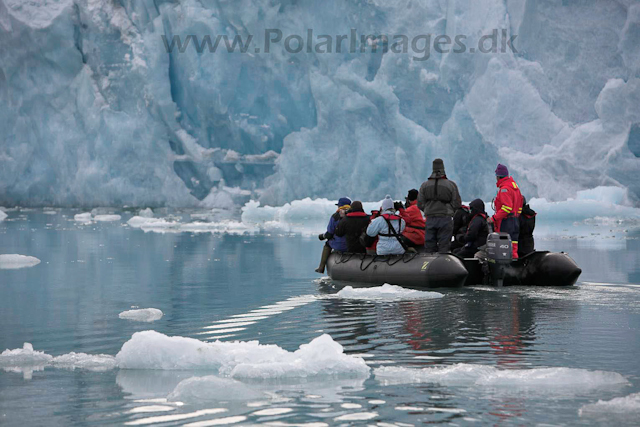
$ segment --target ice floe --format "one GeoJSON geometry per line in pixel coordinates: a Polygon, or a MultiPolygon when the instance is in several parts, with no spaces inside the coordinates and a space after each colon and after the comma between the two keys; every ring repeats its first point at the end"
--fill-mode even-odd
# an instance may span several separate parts
{"type": "Polygon", "coordinates": [[[621,375],[615,372],[599,371],[590,371],[585,369],[565,368],[500,369],[493,366],[468,364],[460,364],[422,368],[390,367],[381,367],[374,370],[375,377],[385,385],[413,383],[437,383],[449,385],[466,385],[500,387],[536,387],[549,388],[578,387],[582,389],[587,389],[617,385],[627,385],[628,381],[621,375]]]}
{"type": "Polygon", "coordinates": [[[145,309],[135,309],[124,311],[119,314],[119,318],[122,319],[143,322],[152,322],[160,319],[163,317],[163,313],[160,309],[154,308],[147,308],[145,309]]]}
{"type": "Polygon", "coordinates": [[[94,215],[93,220],[101,222],[108,222],[119,221],[121,218],[121,216],[116,214],[106,214],[102,215],[94,215]]]}
{"type": "Polygon", "coordinates": [[[120,368],[129,369],[186,369],[213,370],[226,377],[265,379],[274,378],[293,378],[321,376],[368,377],[369,369],[363,359],[344,354],[342,346],[326,334],[300,346],[298,350],[290,352],[275,345],[261,345],[258,341],[242,342],[220,342],[206,343],[192,338],[178,337],[170,337],[154,331],[136,332],[130,340],[125,343],[116,357],[120,368]]]}
{"type": "Polygon", "coordinates": [[[41,261],[36,257],[17,254],[2,254],[0,257],[0,269],[18,269],[32,267],[39,264],[41,261]]]}
{"type": "Polygon", "coordinates": [[[384,301],[408,300],[423,299],[435,299],[445,296],[441,293],[429,291],[421,291],[409,289],[394,285],[386,284],[377,287],[359,288],[354,288],[351,286],[347,286],[334,295],[337,297],[348,299],[380,300],[384,301]]]}
{"type": "Polygon", "coordinates": [[[91,354],[70,352],[70,353],[53,358],[52,365],[57,368],[68,369],[72,370],[79,369],[94,371],[106,371],[116,368],[117,364],[114,356],[102,354],[93,355],[91,354]]]}
{"type": "Polygon", "coordinates": [[[92,215],[90,212],[87,212],[83,213],[74,215],[74,219],[76,222],[87,223],[91,222],[92,220],[92,215]]]}
{"type": "Polygon", "coordinates": [[[35,366],[44,366],[53,360],[54,357],[41,351],[34,350],[32,344],[24,342],[22,349],[7,349],[0,353],[0,367],[12,367],[35,366]]]}
{"type": "Polygon", "coordinates": [[[0,353],[0,367],[7,371],[20,372],[27,372],[41,370],[47,367],[52,367],[71,370],[80,369],[95,371],[104,371],[116,368],[116,361],[114,356],[102,354],[94,355],[73,352],[55,357],[41,351],[34,350],[32,344],[25,342],[22,349],[8,349],[0,353]]]}
{"type": "Polygon", "coordinates": [[[217,222],[200,222],[200,221],[184,223],[171,219],[156,218],[150,217],[134,216],[126,222],[131,227],[141,229],[146,232],[167,233],[180,233],[184,232],[199,233],[215,233],[238,234],[250,234],[260,231],[257,227],[242,223],[242,222],[228,220],[217,222]]]}
{"type": "Polygon", "coordinates": [[[615,416],[613,417],[625,416],[634,417],[637,422],[640,416],[640,393],[634,393],[624,397],[618,397],[607,401],[599,400],[598,402],[582,406],[579,410],[579,415],[582,417],[608,417],[615,416]]]}
{"type": "Polygon", "coordinates": [[[0,208],[0,222],[7,218],[8,215],[2,210],[0,208]]]}

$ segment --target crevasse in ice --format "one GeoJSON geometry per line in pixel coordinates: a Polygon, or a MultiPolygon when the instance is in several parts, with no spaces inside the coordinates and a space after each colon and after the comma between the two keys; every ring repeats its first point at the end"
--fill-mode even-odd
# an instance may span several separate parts
{"type": "Polygon", "coordinates": [[[338,1],[274,3],[266,0],[227,2],[127,0],[113,1],[83,0],[0,0],[0,126],[0,203],[28,205],[230,206],[258,197],[262,203],[278,204],[306,197],[337,198],[345,193],[364,200],[378,200],[388,193],[399,197],[425,179],[435,156],[444,158],[449,176],[458,182],[464,199],[490,198],[495,190],[492,173],[498,161],[507,163],[527,196],[555,201],[575,197],[577,191],[604,185],[628,188],[630,201],[637,202],[640,191],[640,78],[640,4],[634,0],[575,2],[540,0],[391,1],[347,2],[338,1]],[[353,27],[359,35],[465,35],[467,47],[495,29],[514,35],[516,52],[478,54],[431,51],[428,60],[414,60],[415,52],[338,53],[286,52],[284,43],[272,44],[270,54],[254,52],[263,46],[265,29],[278,29],[286,35],[348,34],[353,27]],[[166,52],[162,36],[255,36],[246,54],[194,50],[166,52]]]}

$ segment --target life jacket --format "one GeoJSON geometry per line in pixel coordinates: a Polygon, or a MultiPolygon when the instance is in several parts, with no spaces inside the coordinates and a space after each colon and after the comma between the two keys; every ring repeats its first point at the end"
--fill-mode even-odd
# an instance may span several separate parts
{"type": "Polygon", "coordinates": [[[364,212],[355,211],[357,212],[353,212],[347,213],[347,217],[364,217],[368,215],[364,212]]]}
{"type": "Polygon", "coordinates": [[[391,230],[387,230],[390,232],[388,234],[382,233],[377,234],[380,236],[387,237],[394,237],[397,233],[399,236],[402,225],[402,219],[400,216],[393,214],[382,214],[381,216],[387,220],[388,220],[391,225],[395,230],[396,234],[392,233],[391,230]],[[390,222],[394,220],[398,220],[398,226],[397,228],[392,226],[394,225],[390,222]]]}
{"type": "Polygon", "coordinates": [[[415,244],[421,245],[424,244],[425,236],[425,219],[421,211],[417,206],[417,201],[413,201],[408,208],[399,210],[401,216],[405,222],[405,229],[402,234],[406,238],[415,244]]]}

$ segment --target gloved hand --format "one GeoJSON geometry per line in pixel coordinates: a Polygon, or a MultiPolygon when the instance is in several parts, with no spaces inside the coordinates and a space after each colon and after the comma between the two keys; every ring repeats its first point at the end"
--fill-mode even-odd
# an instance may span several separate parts
{"type": "Polygon", "coordinates": [[[459,234],[455,236],[456,241],[462,244],[464,243],[464,234],[459,234]]]}
{"type": "Polygon", "coordinates": [[[320,241],[324,241],[325,239],[325,235],[323,232],[321,235],[320,233],[318,237],[320,241]]]}
{"type": "Polygon", "coordinates": [[[396,201],[395,203],[394,201],[394,209],[397,211],[401,209],[404,209],[402,202],[400,202],[396,201]]]}

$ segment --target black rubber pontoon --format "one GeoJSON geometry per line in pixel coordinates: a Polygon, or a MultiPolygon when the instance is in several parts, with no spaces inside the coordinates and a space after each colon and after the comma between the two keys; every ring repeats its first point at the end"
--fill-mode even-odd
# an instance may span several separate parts
{"type": "MultiPolygon", "coordinates": [[[[544,251],[536,251],[509,263],[504,266],[501,285],[508,286],[574,286],[582,271],[571,257],[564,253],[555,253],[544,251]]],[[[482,262],[476,258],[468,258],[463,260],[465,267],[469,273],[464,286],[470,286],[482,284],[497,285],[491,276],[492,271],[487,275],[483,269],[482,262]]]]}
{"type": "Polygon", "coordinates": [[[461,259],[453,255],[423,254],[425,253],[387,256],[341,253],[334,252],[330,256],[327,264],[328,274],[333,280],[367,284],[374,284],[381,285],[386,283],[414,288],[462,287],[465,283],[468,273],[461,259]]]}

